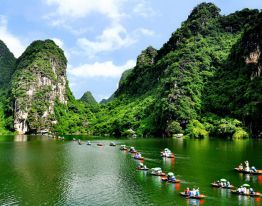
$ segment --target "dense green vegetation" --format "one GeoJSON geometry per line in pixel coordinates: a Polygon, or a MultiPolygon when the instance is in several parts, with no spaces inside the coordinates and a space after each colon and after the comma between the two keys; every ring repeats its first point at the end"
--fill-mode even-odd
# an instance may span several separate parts
{"type": "Polygon", "coordinates": [[[208,84],[206,91],[208,95],[207,96],[205,108],[207,108],[213,112],[218,112],[222,115],[230,114],[230,115],[239,119],[248,127],[252,134],[258,136],[262,134],[262,127],[261,123],[262,119],[262,89],[261,68],[262,58],[260,55],[262,48],[262,12],[253,22],[255,26],[249,26],[244,33],[242,38],[235,44],[228,59],[221,69],[220,68],[208,84]]]}
{"type": "Polygon", "coordinates": [[[5,44],[0,39],[0,78],[0,88],[7,87],[10,82],[12,74],[14,73],[15,67],[15,62],[16,60],[14,56],[9,50],[5,44]]]}
{"type": "MultiPolygon", "coordinates": [[[[95,134],[105,134],[119,136],[129,135],[127,131],[132,131],[141,136],[171,136],[178,133],[183,133],[190,137],[201,138],[211,135],[226,138],[243,138],[249,136],[249,132],[254,132],[245,128],[246,122],[239,116],[233,114],[232,108],[228,107],[229,102],[234,95],[238,95],[235,90],[231,88],[232,93],[227,93],[227,88],[218,88],[217,84],[228,85],[225,81],[220,81],[222,74],[230,80],[229,84],[233,87],[236,83],[234,73],[238,74],[238,67],[229,67],[235,72],[223,73],[229,66],[230,59],[233,55],[237,46],[246,36],[246,31],[255,25],[254,19],[258,19],[259,11],[246,9],[227,16],[221,16],[219,8],[210,3],[202,3],[196,7],[182,25],[158,51],[150,47],[143,51],[138,58],[136,67],[125,73],[120,82],[119,89],[115,92],[114,97],[111,101],[102,107],[96,118],[92,123],[95,134]]],[[[261,85],[257,84],[252,92],[247,88],[252,96],[256,96],[261,90],[261,85]]],[[[235,58],[235,62],[241,59],[241,54],[235,58]]],[[[256,114],[261,117],[261,111],[255,110],[256,114]]],[[[250,85],[250,79],[246,78],[245,83],[250,85]]],[[[261,99],[257,99],[257,104],[261,104],[261,99]]],[[[262,81],[259,76],[257,81],[262,81]]],[[[240,99],[245,99],[243,94],[240,99]]]]}
{"type": "Polygon", "coordinates": [[[87,93],[86,91],[80,99],[80,101],[81,101],[89,105],[96,105],[97,103],[95,99],[90,91],[87,91],[87,93]]]}
{"type": "Polygon", "coordinates": [[[59,101],[56,101],[55,108],[55,116],[57,120],[57,124],[54,127],[52,132],[60,134],[92,134],[90,130],[89,121],[89,119],[93,119],[95,118],[93,114],[93,113],[97,112],[98,105],[92,105],[86,104],[86,103],[75,99],[68,86],[67,84],[67,93],[68,101],[66,105],[64,104],[59,103],[59,101]]]}
{"type": "Polygon", "coordinates": [[[19,121],[24,121],[24,116],[28,116],[25,120],[30,132],[45,131],[52,127],[52,122],[56,121],[55,117],[52,113],[52,99],[55,94],[54,87],[59,84],[63,86],[63,75],[65,74],[67,61],[62,50],[51,40],[40,41],[40,40],[32,43],[18,59],[16,62],[16,70],[12,78],[12,96],[15,106],[14,110],[16,110],[14,116],[19,121]]]}
{"type": "Polygon", "coordinates": [[[15,62],[16,60],[14,56],[9,50],[5,44],[0,40],[0,134],[6,134],[13,130],[12,106],[9,93],[10,93],[10,81],[13,74],[15,70],[15,62]]]}
{"type": "MultiPolygon", "coordinates": [[[[104,100],[98,105],[90,92],[86,92],[80,100],[76,100],[72,94],[66,81],[65,95],[66,103],[61,102],[57,97],[54,104],[54,113],[48,117],[50,121],[42,121],[44,113],[53,105],[47,98],[52,90],[50,84],[39,87],[30,105],[28,120],[30,128],[41,128],[50,127],[52,132],[63,134],[82,134],[116,136],[161,136],[168,137],[182,133],[188,137],[201,138],[210,136],[225,138],[245,138],[251,136],[262,137],[262,97],[261,93],[262,83],[261,78],[262,58],[261,54],[262,48],[262,14],[257,10],[245,9],[226,16],[220,15],[220,9],[211,3],[202,3],[193,9],[187,20],[173,33],[168,41],[158,50],[150,46],[141,52],[137,59],[136,66],[124,72],[119,82],[119,88],[108,100],[104,100]]],[[[16,71],[12,79],[12,90],[13,98],[20,102],[20,110],[29,106],[26,95],[39,75],[47,78],[54,83],[62,83],[61,76],[65,75],[65,70],[67,61],[61,49],[50,40],[33,42],[16,62],[16,71]]],[[[10,98],[4,95],[8,93],[8,89],[2,89],[0,105],[0,131],[5,132],[12,129],[12,106],[10,98]]],[[[15,60],[9,52],[7,60],[0,59],[0,65],[8,65],[0,71],[7,76],[6,81],[3,85],[10,80],[15,67],[8,66],[14,64],[15,60]]]]}
{"type": "Polygon", "coordinates": [[[18,59],[17,62],[16,70],[21,70],[34,72],[35,68],[37,73],[41,73],[50,79],[55,80],[53,81],[57,80],[59,76],[64,74],[67,61],[65,56],[63,50],[56,45],[52,40],[47,40],[43,41],[39,40],[38,41],[34,41],[18,59]],[[58,64],[58,68],[59,68],[56,72],[56,76],[54,73],[52,67],[52,63],[58,64]]]}

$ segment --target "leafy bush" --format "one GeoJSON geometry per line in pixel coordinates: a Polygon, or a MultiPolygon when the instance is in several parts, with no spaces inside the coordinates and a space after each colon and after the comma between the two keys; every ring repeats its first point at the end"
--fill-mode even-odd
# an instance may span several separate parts
{"type": "Polygon", "coordinates": [[[209,134],[204,125],[197,120],[190,120],[189,124],[187,126],[186,135],[192,138],[198,138],[196,139],[206,138],[210,135],[209,134]]]}

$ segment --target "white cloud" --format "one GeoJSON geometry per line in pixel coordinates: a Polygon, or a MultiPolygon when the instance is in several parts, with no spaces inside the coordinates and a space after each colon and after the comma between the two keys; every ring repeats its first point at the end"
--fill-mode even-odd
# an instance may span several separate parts
{"type": "MultiPolygon", "coordinates": [[[[50,18],[54,16],[66,17],[65,16],[72,18],[81,18],[85,17],[91,13],[93,12],[97,12],[102,14],[110,18],[111,19],[116,19],[120,18],[121,14],[119,10],[119,8],[121,4],[124,0],[44,0],[44,2],[48,5],[53,6],[53,5],[57,6],[57,8],[55,12],[49,15],[50,18]]],[[[56,20],[56,23],[60,24],[59,20],[56,20]]]]}
{"type": "Polygon", "coordinates": [[[63,48],[64,44],[64,43],[61,39],[57,38],[52,38],[53,41],[61,48],[63,48]]]}
{"type": "Polygon", "coordinates": [[[77,41],[78,46],[83,49],[86,53],[92,57],[96,54],[100,52],[112,51],[118,49],[125,47],[127,47],[135,43],[137,40],[129,35],[126,30],[122,25],[118,24],[114,24],[114,25],[105,29],[102,33],[102,34],[97,37],[96,40],[92,41],[86,38],[79,38],[77,41]]]}
{"type": "Polygon", "coordinates": [[[85,64],[78,66],[80,67],[73,68],[69,68],[68,72],[72,75],[76,77],[82,78],[93,77],[102,77],[115,78],[119,78],[123,72],[124,71],[127,69],[132,68],[135,66],[136,62],[133,60],[129,60],[123,65],[115,65],[112,61],[100,62],[96,62],[92,64],[85,64]]]}
{"type": "Polygon", "coordinates": [[[140,2],[134,7],[133,12],[134,13],[137,15],[143,16],[143,17],[147,18],[155,15],[155,11],[151,8],[148,2],[144,0],[140,0],[140,2]]]}
{"type": "Polygon", "coordinates": [[[144,28],[140,28],[136,30],[136,33],[141,34],[145,36],[154,36],[155,34],[156,33],[152,30],[144,28]]]}
{"type": "Polygon", "coordinates": [[[12,34],[8,31],[8,22],[6,17],[0,15],[0,38],[7,46],[14,55],[15,57],[19,57],[23,52],[25,50],[25,46],[24,45],[19,38],[12,34]]]}
{"type": "MultiPolygon", "coordinates": [[[[144,0],[127,4],[123,4],[129,1],[125,0],[58,0],[44,0],[45,3],[50,6],[54,6],[55,11],[48,15],[46,15],[51,25],[65,28],[78,37],[77,41],[77,52],[80,49],[82,53],[86,55],[90,58],[95,58],[100,52],[109,52],[130,46],[137,42],[141,36],[153,36],[154,32],[148,29],[142,28],[135,29],[132,31],[128,31],[121,21],[123,17],[132,15],[132,7],[136,6],[133,13],[144,16],[144,12],[148,14],[152,13],[151,9],[146,1],[144,0]],[[103,28],[102,32],[99,34],[95,34],[94,40],[85,36],[79,36],[85,34],[87,29],[74,28],[78,26],[73,24],[77,19],[84,18],[93,14],[94,12],[102,15],[109,19],[110,24],[103,28]],[[129,5],[131,9],[127,8],[123,8],[129,5]],[[123,12],[128,10],[128,14],[123,12]]],[[[94,23],[90,22],[86,28],[94,23]]]]}

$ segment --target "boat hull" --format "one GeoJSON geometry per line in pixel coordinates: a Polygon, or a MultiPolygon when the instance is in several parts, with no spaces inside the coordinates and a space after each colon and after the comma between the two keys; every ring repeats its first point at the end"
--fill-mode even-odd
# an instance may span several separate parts
{"type": "Polygon", "coordinates": [[[174,184],[179,183],[182,181],[178,179],[171,181],[173,180],[168,180],[167,178],[163,178],[160,180],[171,183],[176,183],[174,184]]]}
{"type": "Polygon", "coordinates": [[[212,188],[213,187],[227,189],[232,189],[235,187],[232,185],[228,186],[230,187],[226,186],[222,186],[218,184],[214,183],[211,183],[212,188]]]}
{"type": "Polygon", "coordinates": [[[186,192],[180,192],[180,195],[187,198],[194,199],[203,199],[207,197],[208,196],[206,196],[202,194],[201,194],[198,196],[190,196],[186,194],[184,193],[186,192]]]}
{"type": "Polygon", "coordinates": [[[240,173],[249,174],[258,175],[262,175],[262,170],[258,170],[255,172],[251,170],[249,171],[245,171],[244,169],[234,168],[234,170],[240,173]]]}
{"type": "Polygon", "coordinates": [[[231,190],[232,195],[233,194],[245,196],[256,197],[261,197],[261,193],[257,192],[256,192],[253,194],[248,194],[240,193],[236,190],[231,190]]]}
{"type": "Polygon", "coordinates": [[[159,174],[151,173],[151,175],[156,176],[166,176],[166,174],[164,173],[159,174]]]}
{"type": "Polygon", "coordinates": [[[135,160],[144,160],[144,157],[138,158],[136,158],[134,157],[135,160]]]}
{"type": "Polygon", "coordinates": [[[146,171],[150,169],[148,168],[141,168],[137,167],[137,170],[146,171]]]}

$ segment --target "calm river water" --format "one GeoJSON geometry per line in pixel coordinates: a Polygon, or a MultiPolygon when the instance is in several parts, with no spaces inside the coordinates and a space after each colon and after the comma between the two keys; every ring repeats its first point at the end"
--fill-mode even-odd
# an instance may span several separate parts
{"type": "Polygon", "coordinates": [[[72,136],[63,141],[48,139],[47,137],[33,136],[28,137],[22,136],[10,137],[0,136],[0,205],[122,205],[203,205],[212,206],[223,205],[227,206],[242,205],[262,205],[261,198],[248,198],[230,194],[230,191],[212,188],[209,183],[221,178],[229,179],[236,186],[245,183],[249,184],[256,190],[262,192],[262,176],[241,175],[233,171],[234,167],[245,160],[249,160],[251,165],[262,168],[262,141],[256,140],[247,140],[225,141],[221,140],[159,139],[123,139],[113,140],[118,144],[125,144],[129,146],[135,146],[137,150],[141,151],[145,158],[144,163],[149,167],[161,167],[165,172],[173,171],[182,182],[176,185],[161,182],[160,178],[136,170],[137,162],[127,153],[119,150],[119,146],[113,147],[108,146],[111,140],[96,138],[90,138],[92,145],[86,146],[88,137],[84,137],[81,146],[71,140],[72,136]],[[200,187],[200,192],[208,196],[204,201],[183,199],[178,193],[186,187],[200,187]],[[167,147],[175,153],[175,160],[160,158],[160,151],[167,147]],[[106,145],[102,147],[97,146],[98,141],[106,145]]]}

